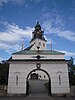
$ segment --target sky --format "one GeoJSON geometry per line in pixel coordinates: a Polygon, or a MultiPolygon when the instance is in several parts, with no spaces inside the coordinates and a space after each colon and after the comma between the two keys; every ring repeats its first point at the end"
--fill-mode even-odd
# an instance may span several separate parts
{"type": "Polygon", "coordinates": [[[39,21],[39,22],[41,26],[44,31],[44,35],[47,40],[47,48],[50,49],[50,42],[52,39],[52,49],[55,50],[65,53],[65,59],[69,60],[71,56],[72,57],[74,58],[74,64],[75,62],[75,0],[0,0],[0,61],[5,60],[7,60],[13,55],[11,54],[17,51],[20,51],[22,47],[22,41],[24,41],[24,46],[25,48],[29,46],[30,45],[29,42],[31,40],[32,36],[32,31],[33,31],[37,21],[39,21]]]}

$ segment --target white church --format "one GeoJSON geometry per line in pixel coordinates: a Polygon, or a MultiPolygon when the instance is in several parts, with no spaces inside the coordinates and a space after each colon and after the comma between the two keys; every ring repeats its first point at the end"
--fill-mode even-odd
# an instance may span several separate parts
{"type": "Polygon", "coordinates": [[[55,94],[68,94],[70,91],[69,83],[68,68],[68,60],[65,60],[64,55],[66,54],[50,49],[52,50],[48,50],[46,47],[47,40],[44,37],[44,31],[43,31],[41,26],[40,25],[38,21],[34,28],[34,31],[32,33],[32,39],[30,41],[30,46],[27,48],[15,53],[13,53],[11,59],[9,61],[9,68],[8,85],[8,91],[7,89],[8,94],[23,94],[27,95],[33,93],[46,93],[50,95],[55,94]]]}

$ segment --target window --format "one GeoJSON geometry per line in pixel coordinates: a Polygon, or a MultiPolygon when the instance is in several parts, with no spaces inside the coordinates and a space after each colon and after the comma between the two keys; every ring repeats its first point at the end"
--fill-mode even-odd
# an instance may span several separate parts
{"type": "Polygon", "coordinates": [[[16,85],[18,85],[18,75],[16,75],[16,85]]]}
{"type": "Polygon", "coordinates": [[[39,77],[41,78],[41,74],[39,77]]]}
{"type": "Polygon", "coordinates": [[[46,76],[44,74],[44,78],[46,78],[46,76]]]}
{"type": "Polygon", "coordinates": [[[43,47],[45,47],[45,44],[43,42],[43,47]]]}
{"type": "Polygon", "coordinates": [[[61,75],[59,75],[59,85],[61,85],[61,75]]]}
{"type": "Polygon", "coordinates": [[[58,82],[59,86],[60,85],[62,84],[62,80],[63,74],[61,71],[59,71],[55,74],[57,74],[58,82]]]}
{"type": "Polygon", "coordinates": [[[20,77],[21,77],[21,73],[19,72],[15,72],[15,85],[19,85],[20,77]]]}

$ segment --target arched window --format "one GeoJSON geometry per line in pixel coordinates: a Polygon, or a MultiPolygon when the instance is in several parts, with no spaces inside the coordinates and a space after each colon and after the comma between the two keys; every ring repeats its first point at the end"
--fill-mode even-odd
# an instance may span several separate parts
{"type": "Polygon", "coordinates": [[[18,75],[16,75],[16,85],[18,85],[18,75]]]}
{"type": "Polygon", "coordinates": [[[59,75],[59,85],[61,85],[61,75],[59,75]]]}
{"type": "Polygon", "coordinates": [[[43,47],[45,47],[45,43],[43,43],[43,47]]]}
{"type": "Polygon", "coordinates": [[[58,73],[57,71],[58,83],[60,86],[62,82],[62,77],[63,73],[59,71],[58,73]]]}
{"type": "Polygon", "coordinates": [[[21,75],[20,72],[15,72],[15,85],[19,85],[21,75]]]}

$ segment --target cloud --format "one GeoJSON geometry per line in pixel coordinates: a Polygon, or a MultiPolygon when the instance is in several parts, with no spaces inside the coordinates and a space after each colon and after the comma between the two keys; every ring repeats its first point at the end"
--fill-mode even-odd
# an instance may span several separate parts
{"type": "Polygon", "coordinates": [[[66,51],[62,50],[57,50],[66,54],[64,55],[68,57],[69,56],[70,57],[75,56],[75,53],[73,52],[66,51]]]}
{"type": "Polygon", "coordinates": [[[63,51],[65,50],[61,51],[63,50],[57,50],[57,51],[65,53],[65,59],[69,59],[69,61],[72,56],[74,59],[74,65],[75,63],[75,52],[63,51]]]}
{"type": "Polygon", "coordinates": [[[0,58],[0,63],[4,60],[1,56],[0,58]]]}
{"type": "Polygon", "coordinates": [[[57,30],[57,29],[61,30],[59,29],[64,29],[64,25],[65,23],[62,19],[62,18],[58,12],[56,11],[58,10],[53,10],[49,12],[44,12],[42,16],[43,22],[43,26],[46,30],[50,32],[50,30],[53,31],[57,30]],[[54,30],[54,29],[55,29],[56,30],[54,30]]]}
{"type": "Polygon", "coordinates": [[[54,11],[55,12],[47,13],[49,12],[44,13],[42,17],[44,21],[43,20],[43,25],[42,26],[46,34],[55,34],[59,36],[60,37],[62,37],[66,39],[71,41],[75,41],[75,32],[71,31],[67,29],[66,30],[66,25],[64,21],[63,21],[61,16],[56,12],[54,11]]]}
{"type": "Polygon", "coordinates": [[[2,48],[6,50],[8,51],[6,52],[10,52],[11,51],[12,52],[14,50],[19,50],[21,48],[19,44],[23,41],[22,40],[26,38],[26,39],[30,39],[31,37],[31,35],[33,28],[29,27],[27,27],[24,29],[15,24],[10,24],[6,22],[2,22],[2,23],[6,28],[6,30],[2,32],[0,32],[0,48],[2,48]]]}
{"type": "Polygon", "coordinates": [[[71,56],[69,57],[74,56],[75,56],[75,53],[73,52],[66,52],[65,56],[71,56]]]}
{"type": "Polygon", "coordinates": [[[63,53],[65,53],[65,59],[69,59],[69,61],[72,56],[74,59],[74,64],[75,62],[75,52],[71,52],[62,50],[55,50],[63,53]]]}
{"type": "Polygon", "coordinates": [[[62,30],[60,24],[58,27],[54,27],[51,22],[50,19],[49,21],[45,21],[43,24],[43,28],[44,28],[46,34],[55,34],[59,36],[60,37],[62,37],[66,39],[71,41],[75,41],[75,32],[74,32],[67,30],[62,30]]]}
{"type": "Polygon", "coordinates": [[[58,34],[58,36],[62,37],[71,41],[75,41],[75,33],[71,31],[58,31],[60,32],[56,34],[58,34]]]}
{"type": "Polygon", "coordinates": [[[74,62],[75,64],[75,52],[71,52],[62,50],[55,50],[63,53],[65,53],[65,57],[64,55],[65,59],[67,59],[68,60],[69,58],[69,61],[72,56],[74,58],[74,62]]]}

